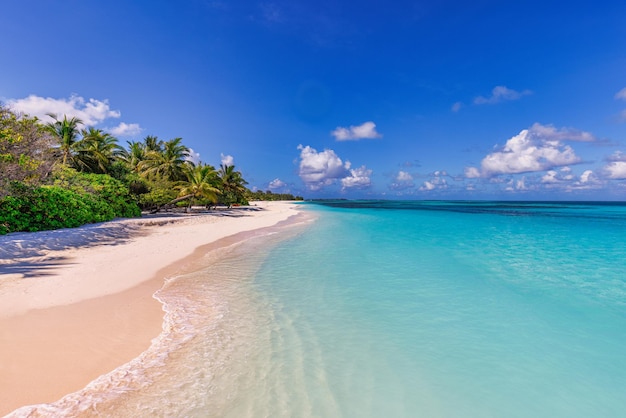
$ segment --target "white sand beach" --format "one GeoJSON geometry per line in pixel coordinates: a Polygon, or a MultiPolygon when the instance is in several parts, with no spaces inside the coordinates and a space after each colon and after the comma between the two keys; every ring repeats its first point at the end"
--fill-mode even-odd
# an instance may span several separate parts
{"type": "Polygon", "coordinates": [[[0,237],[0,417],[24,405],[54,402],[69,393],[79,390],[96,378],[135,358],[149,347],[152,339],[160,334],[163,322],[161,304],[151,296],[163,285],[165,278],[189,269],[195,259],[203,253],[202,247],[232,235],[275,225],[298,213],[297,206],[288,202],[257,202],[252,206],[201,214],[165,214],[84,226],[79,228],[33,233],[18,233],[0,237]]]}

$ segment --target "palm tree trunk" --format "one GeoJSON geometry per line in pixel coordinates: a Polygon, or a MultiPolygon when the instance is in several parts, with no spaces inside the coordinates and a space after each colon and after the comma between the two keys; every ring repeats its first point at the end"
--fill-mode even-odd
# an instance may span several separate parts
{"type": "Polygon", "coordinates": [[[180,201],[191,198],[195,195],[193,194],[189,194],[181,197],[179,197],[169,202],[159,206],[151,211],[150,210],[151,215],[156,213],[164,207],[170,205],[172,205],[180,201]]]}

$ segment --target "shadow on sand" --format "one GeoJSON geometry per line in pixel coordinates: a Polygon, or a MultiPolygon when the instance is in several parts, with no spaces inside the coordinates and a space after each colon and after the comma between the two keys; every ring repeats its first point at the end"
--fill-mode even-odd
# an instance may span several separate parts
{"type": "Polygon", "coordinates": [[[47,252],[106,245],[118,245],[123,244],[134,238],[147,234],[145,226],[156,226],[179,221],[187,218],[199,216],[240,217],[250,216],[247,212],[264,210],[263,208],[252,206],[232,208],[218,208],[208,211],[203,208],[199,211],[194,209],[190,213],[182,212],[169,212],[146,215],[139,219],[117,222],[108,222],[84,225],[80,227],[49,231],[13,233],[0,237],[0,275],[11,274],[19,274],[25,277],[45,276],[52,274],[54,269],[69,262],[69,256],[46,257],[47,252]]]}
{"type": "Polygon", "coordinates": [[[122,223],[114,223],[103,223],[86,225],[76,228],[28,233],[14,233],[0,237],[0,275],[7,274],[20,274],[25,277],[44,276],[52,274],[53,269],[68,262],[68,256],[54,256],[46,257],[47,251],[58,251],[70,249],[103,245],[117,245],[122,244],[134,237],[142,234],[140,224],[122,223]]]}

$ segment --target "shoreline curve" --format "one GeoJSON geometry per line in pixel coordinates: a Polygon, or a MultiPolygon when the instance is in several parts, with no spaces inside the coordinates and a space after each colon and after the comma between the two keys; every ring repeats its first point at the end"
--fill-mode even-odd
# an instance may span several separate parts
{"type": "Polygon", "coordinates": [[[284,202],[258,202],[251,212],[238,210],[230,214],[152,219],[112,221],[92,228],[105,227],[121,224],[123,234],[116,234],[120,242],[91,245],[84,242],[86,234],[75,230],[48,231],[39,235],[53,235],[58,239],[46,248],[37,248],[37,239],[16,246],[28,257],[14,258],[0,257],[0,358],[12,360],[0,363],[0,416],[7,413],[11,416],[25,405],[38,405],[50,403],[82,389],[95,380],[134,360],[151,347],[152,342],[161,335],[165,319],[163,305],[153,296],[165,283],[166,278],[193,269],[194,262],[206,252],[245,239],[245,234],[281,224],[299,213],[295,204],[284,202]],[[33,274],[15,274],[10,263],[24,267],[24,259],[33,264],[33,274]],[[41,269],[41,260],[63,260],[51,269],[41,269]],[[131,285],[123,281],[132,275],[131,285]],[[151,266],[141,267],[147,262],[152,262],[151,266]],[[55,285],[58,291],[51,293],[55,285]],[[121,263],[112,263],[121,258],[121,263]]]}

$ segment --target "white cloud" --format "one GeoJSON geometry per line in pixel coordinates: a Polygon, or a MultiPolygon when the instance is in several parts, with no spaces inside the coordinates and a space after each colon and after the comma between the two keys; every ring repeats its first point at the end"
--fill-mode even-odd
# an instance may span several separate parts
{"type": "Polygon", "coordinates": [[[350,175],[341,179],[341,183],[344,190],[348,188],[365,188],[371,186],[371,180],[372,170],[368,169],[364,166],[354,169],[350,169],[350,175]]]}
{"type": "Polygon", "coordinates": [[[68,98],[57,99],[40,97],[35,95],[31,95],[23,99],[9,100],[6,102],[14,111],[22,112],[31,116],[35,116],[44,121],[50,120],[48,113],[56,114],[58,118],[62,118],[65,114],[68,118],[75,117],[81,119],[86,126],[94,126],[110,118],[119,118],[122,114],[117,110],[111,110],[108,100],[99,100],[91,98],[86,100],[82,97],[77,95],[73,95],[68,98]]]}
{"type": "Polygon", "coordinates": [[[529,190],[529,188],[526,184],[526,179],[527,178],[523,177],[520,179],[516,179],[518,180],[513,179],[509,180],[506,184],[507,184],[504,190],[510,192],[521,191],[525,191],[529,190]]]}
{"type": "Polygon", "coordinates": [[[326,149],[320,152],[309,146],[305,146],[299,145],[300,154],[299,175],[306,185],[311,190],[318,190],[325,186],[332,184],[338,179],[351,175],[348,170],[350,166],[349,162],[344,163],[335,153],[333,150],[326,149]]]}
{"type": "Polygon", "coordinates": [[[464,173],[466,178],[479,178],[481,175],[479,170],[475,167],[466,167],[464,173]]]}
{"type": "Polygon", "coordinates": [[[234,157],[230,155],[226,155],[222,153],[220,154],[221,160],[221,164],[225,166],[230,166],[234,165],[234,157]]]}
{"type": "Polygon", "coordinates": [[[136,123],[129,124],[122,122],[117,126],[110,129],[110,133],[115,136],[129,137],[133,137],[138,135],[144,130],[136,123]]]}
{"type": "Polygon", "coordinates": [[[494,104],[499,103],[505,101],[510,101],[517,100],[524,96],[532,94],[531,90],[525,90],[521,92],[516,91],[508,88],[504,86],[497,86],[493,88],[491,96],[487,97],[479,96],[474,99],[474,104],[494,104]]]}
{"type": "Polygon", "coordinates": [[[463,107],[463,103],[459,101],[460,102],[456,102],[452,105],[451,109],[453,112],[457,112],[463,107]]]}
{"type": "Polygon", "coordinates": [[[448,189],[448,183],[445,177],[449,176],[446,171],[435,171],[429,181],[425,181],[419,189],[421,191],[431,191],[435,189],[448,189]]]}
{"type": "Polygon", "coordinates": [[[605,172],[607,173],[607,177],[611,179],[626,179],[626,161],[613,161],[604,167],[605,172]]]}
{"type": "Polygon", "coordinates": [[[588,183],[594,180],[594,175],[592,170],[585,170],[580,177],[580,182],[583,183],[588,183]]]}
{"type": "Polygon", "coordinates": [[[189,149],[189,154],[186,158],[186,160],[191,162],[195,164],[199,164],[201,160],[200,159],[200,154],[192,149],[190,147],[189,149]]]}
{"type": "MultiPolygon", "coordinates": [[[[596,139],[589,133],[565,128],[557,129],[550,125],[546,126],[536,123],[531,128],[523,130],[517,135],[509,139],[503,148],[486,156],[481,163],[481,176],[488,177],[501,174],[511,174],[549,170],[557,167],[579,163],[580,159],[569,145],[564,145],[562,141],[592,141],[596,139]]],[[[466,174],[476,175],[476,171],[471,168],[466,170],[466,174]]]]}
{"type": "Polygon", "coordinates": [[[563,183],[570,182],[574,180],[574,176],[571,172],[571,167],[563,167],[558,171],[554,170],[550,170],[546,172],[546,174],[541,177],[541,183],[548,185],[563,183]]]}
{"type": "Polygon", "coordinates": [[[405,182],[412,181],[413,179],[412,175],[410,173],[403,171],[399,171],[398,175],[396,176],[396,180],[400,182],[405,182]]]}
{"type": "Polygon", "coordinates": [[[373,121],[369,121],[357,126],[350,126],[349,128],[341,127],[337,127],[333,132],[332,130],[331,135],[335,137],[337,141],[357,140],[364,139],[373,139],[382,137],[383,136],[376,131],[376,125],[373,121]]]}
{"type": "Polygon", "coordinates": [[[395,181],[389,185],[389,188],[393,190],[402,190],[411,188],[415,186],[413,180],[413,176],[409,173],[405,171],[400,170],[394,179],[395,181]]]}
{"type": "Polygon", "coordinates": [[[520,179],[510,178],[507,180],[505,190],[511,192],[536,191],[542,190],[545,191],[556,191],[570,193],[570,192],[600,189],[605,183],[599,179],[592,170],[586,170],[579,176],[574,174],[570,167],[564,167],[557,170],[548,170],[543,176],[525,176],[520,179]]]}
{"type": "Polygon", "coordinates": [[[550,183],[548,184],[557,183],[561,181],[561,180],[557,178],[558,173],[557,172],[553,170],[549,170],[541,179],[542,184],[543,183],[550,183]]]}
{"type": "Polygon", "coordinates": [[[607,158],[608,161],[626,161],[626,154],[621,151],[617,150],[619,151],[615,151],[612,155],[607,158]]]}
{"type": "Polygon", "coordinates": [[[419,190],[424,191],[430,191],[434,189],[435,189],[435,185],[432,183],[428,181],[426,181],[422,184],[424,185],[420,187],[419,190]]]}
{"type": "Polygon", "coordinates": [[[564,189],[566,192],[579,191],[598,189],[605,187],[606,183],[599,179],[597,175],[591,170],[585,170],[578,179],[567,183],[564,189]]]}
{"type": "Polygon", "coordinates": [[[580,131],[570,128],[562,128],[558,129],[551,125],[543,125],[536,123],[529,128],[529,131],[533,138],[548,141],[564,141],[566,140],[580,142],[592,142],[597,140],[590,132],[580,131]]]}
{"type": "Polygon", "coordinates": [[[281,189],[287,186],[287,184],[278,178],[273,179],[268,185],[268,188],[273,191],[274,190],[281,189]]]}

